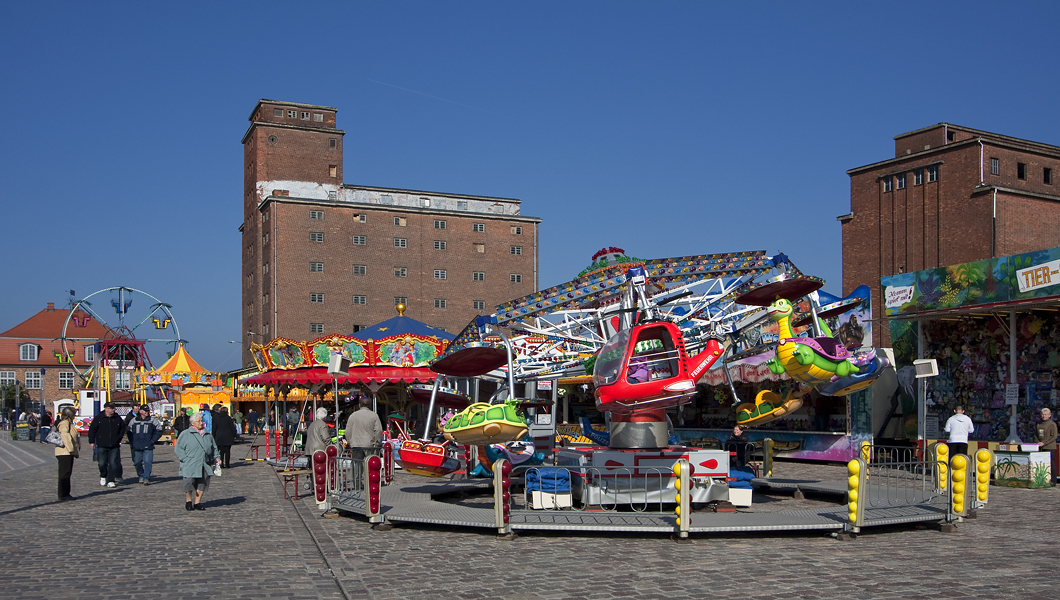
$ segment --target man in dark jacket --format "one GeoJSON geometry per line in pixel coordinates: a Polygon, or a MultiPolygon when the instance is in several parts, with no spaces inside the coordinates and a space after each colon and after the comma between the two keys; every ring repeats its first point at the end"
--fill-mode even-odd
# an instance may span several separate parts
{"type": "Polygon", "coordinates": [[[219,406],[215,412],[213,422],[213,430],[212,434],[218,449],[220,463],[223,468],[231,468],[230,458],[231,448],[235,441],[237,432],[234,420],[229,416],[227,407],[219,406]]]}
{"type": "Polygon", "coordinates": [[[115,411],[114,403],[106,402],[103,411],[95,416],[90,425],[88,434],[90,448],[95,451],[100,474],[100,484],[113,488],[121,478],[120,453],[120,445],[126,430],[124,421],[115,411]]]}
{"type": "Polygon", "coordinates": [[[144,405],[139,408],[138,415],[129,424],[127,432],[132,450],[133,461],[140,483],[148,486],[152,470],[154,445],[160,438],[162,434],[162,424],[152,416],[149,405],[144,405]]]}
{"type": "Polygon", "coordinates": [[[180,433],[189,428],[191,419],[192,409],[190,408],[184,410],[174,421],[173,425],[175,433],[174,440],[178,437],[180,433]]]}

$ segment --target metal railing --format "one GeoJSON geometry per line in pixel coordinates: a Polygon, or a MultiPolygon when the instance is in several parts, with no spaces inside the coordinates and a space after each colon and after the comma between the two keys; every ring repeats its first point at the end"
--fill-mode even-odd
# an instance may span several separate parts
{"type": "MultiPolygon", "coordinates": [[[[360,448],[346,448],[340,451],[336,459],[335,476],[330,491],[334,494],[340,495],[353,493],[357,494],[362,492],[364,488],[364,459],[370,456],[378,456],[385,459],[387,453],[392,461],[392,454],[384,452],[381,446],[360,448]]],[[[384,481],[384,485],[389,482],[384,481]]]]}
{"type": "MultiPolygon", "coordinates": [[[[586,467],[542,467],[529,467],[525,472],[523,495],[525,508],[534,510],[617,511],[623,510],[638,513],[672,514],[677,494],[674,483],[677,478],[669,467],[622,467],[608,468],[586,467]]],[[[691,487],[692,502],[697,503],[724,500],[728,498],[728,484],[724,477],[694,477],[691,487]]]]}
{"type": "Polygon", "coordinates": [[[944,506],[948,501],[946,463],[937,461],[931,452],[924,453],[918,448],[864,444],[859,454],[867,463],[866,497],[862,500],[867,508],[886,508],[917,505],[935,505],[944,506]]]}

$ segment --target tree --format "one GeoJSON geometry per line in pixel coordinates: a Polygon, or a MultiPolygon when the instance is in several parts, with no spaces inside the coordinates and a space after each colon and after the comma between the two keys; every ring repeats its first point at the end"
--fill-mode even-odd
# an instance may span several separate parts
{"type": "Polygon", "coordinates": [[[25,387],[20,385],[18,391],[18,401],[16,401],[14,384],[5,384],[0,389],[0,396],[3,400],[2,404],[5,416],[6,417],[11,409],[20,406],[25,402],[33,400],[25,387]]]}

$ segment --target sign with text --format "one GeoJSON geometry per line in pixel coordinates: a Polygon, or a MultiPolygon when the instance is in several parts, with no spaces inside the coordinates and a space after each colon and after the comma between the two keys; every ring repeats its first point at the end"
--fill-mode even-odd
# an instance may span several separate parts
{"type": "Polygon", "coordinates": [[[1051,286],[1060,283],[1060,260],[1055,260],[1047,263],[1037,265],[1016,271],[1016,280],[1020,292],[1023,293],[1051,286]]]}

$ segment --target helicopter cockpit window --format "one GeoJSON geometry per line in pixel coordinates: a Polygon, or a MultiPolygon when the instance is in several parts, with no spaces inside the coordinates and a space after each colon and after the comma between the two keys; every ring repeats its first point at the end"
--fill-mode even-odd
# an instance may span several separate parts
{"type": "Polygon", "coordinates": [[[620,370],[623,364],[626,350],[630,336],[630,330],[625,330],[618,333],[604,344],[599,353],[593,371],[593,381],[596,386],[606,385],[614,383],[618,380],[620,370]]]}
{"type": "Polygon", "coordinates": [[[627,378],[630,383],[636,383],[671,378],[678,374],[677,353],[672,339],[667,329],[660,327],[642,329],[639,334],[636,343],[627,371],[627,378]]]}

